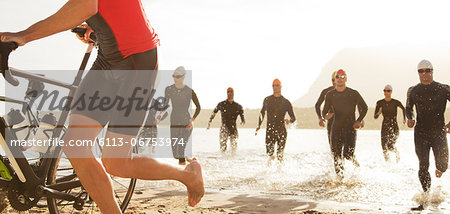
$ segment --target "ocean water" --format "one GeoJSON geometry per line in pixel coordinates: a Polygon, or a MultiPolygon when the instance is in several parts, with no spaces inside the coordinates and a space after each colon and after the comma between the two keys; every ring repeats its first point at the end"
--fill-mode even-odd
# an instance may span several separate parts
{"type": "MultiPolygon", "coordinates": [[[[205,186],[208,192],[223,192],[239,194],[245,194],[249,193],[266,196],[277,195],[315,201],[330,201],[340,203],[352,203],[363,204],[373,208],[380,207],[389,207],[393,210],[402,211],[408,208],[416,206],[419,202],[427,204],[430,212],[450,212],[450,201],[449,197],[450,189],[450,173],[446,173],[438,180],[434,175],[434,156],[430,158],[430,172],[432,176],[432,189],[428,195],[423,194],[418,178],[418,160],[415,154],[413,138],[413,131],[401,131],[397,144],[400,155],[400,161],[396,164],[394,154],[390,155],[392,162],[386,163],[382,154],[379,131],[365,130],[358,131],[356,150],[355,154],[361,166],[356,168],[348,161],[345,165],[345,178],[340,182],[335,176],[332,160],[327,139],[326,130],[307,130],[289,129],[287,142],[285,150],[285,160],[281,165],[277,160],[269,165],[268,158],[265,154],[265,130],[260,130],[256,137],[253,129],[239,129],[238,151],[234,156],[229,152],[222,154],[219,150],[219,129],[212,129],[208,130],[197,128],[193,134],[193,154],[201,161],[204,172],[205,186]]],[[[139,181],[138,187],[163,188],[174,184],[170,182],[139,181]]],[[[170,159],[163,159],[162,161],[176,162],[170,159]]]]}

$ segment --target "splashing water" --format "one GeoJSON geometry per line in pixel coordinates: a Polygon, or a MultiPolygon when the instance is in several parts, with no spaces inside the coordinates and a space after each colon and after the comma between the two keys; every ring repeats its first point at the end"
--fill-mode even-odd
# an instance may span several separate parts
{"type": "MultiPolygon", "coordinates": [[[[282,164],[276,160],[269,160],[265,153],[265,130],[261,130],[259,136],[254,136],[253,129],[239,129],[238,150],[234,156],[229,152],[223,154],[219,152],[219,129],[208,130],[196,129],[193,135],[193,153],[201,162],[203,167],[206,187],[209,192],[221,191],[233,193],[250,193],[266,195],[280,195],[318,201],[332,201],[342,203],[355,203],[368,204],[374,207],[400,207],[404,209],[422,204],[450,212],[450,201],[448,197],[450,187],[447,183],[450,177],[447,172],[439,179],[432,177],[432,185],[430,194],[422,194],[420,183],[418,179],[418,160],[415,154],[412,131],[402,131],[396,145],[400,153],[401,160],[397,163],[394,161],[385,163],[382,151],[379,131],[359,131],[355,154],[361,166],[356,168],[350,161],[345,161],[345,169],[344,178],[340,180],[335,175],[327,137],[326,130],[307,130],[289,129],[284,158],[282,164]]],[[[434,157],[430,154],[430,172],[434,172],[434,157]]],[[[160,182],[158,187],[164,187],[166,183],[160,182]]],[[[145,183],[145,185],[156,185],[151,183],[145,183]]]]}

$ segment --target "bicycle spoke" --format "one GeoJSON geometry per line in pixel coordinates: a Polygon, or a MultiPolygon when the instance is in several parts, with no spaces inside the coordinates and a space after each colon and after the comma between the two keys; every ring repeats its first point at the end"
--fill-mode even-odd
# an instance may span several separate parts
{"type": "Polygon", "coordinates": [[[118,181],[118,180],[112,178],[114,177],[111,177],[111,181],[112,179],[113,181],[121,186],[126,189],[129,187],[127,186],[126,186],[118,181]]]}

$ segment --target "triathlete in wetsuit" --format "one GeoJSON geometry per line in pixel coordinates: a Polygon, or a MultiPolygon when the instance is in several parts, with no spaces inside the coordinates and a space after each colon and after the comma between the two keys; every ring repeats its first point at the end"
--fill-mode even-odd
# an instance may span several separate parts
{"type": "Polygon", "coordinates": [[[285,123],[287,124],[292,123],[296,120],[291,103],[285,98],[281,94],[281,82],[277,79],[275,79],[272,84],[273,90],[273,95],[269,96],[264,99],[263,106],[260,113],[257,129],[255,135],[259,129],[264,119],[265,114],[267,110],[267,119],[266,136],[265,140],[266,144],[266,152],[268,156],[272,159],[274,159],[274,148],[277,143],[277,157],[280,162],[283,160],[283,155],[286,142],[287,134],[285,123]],[[287,112],[290,116],[290,120],[284,118],[287,112]]]}
{"type": "Polygon", "coordinates": [[[406,114],[408,121],[408,127],[414,127],[414,132],[415,150],[419,160],[419,178],[424,192],[429,191],[431,184],[431,177],[428,171],[429,165],[429,157],[430,149],[432,149],[435,158],[436,170],[435,175],[439,178],[447,169],[449,155],[446,132],[449,133],[450,123],[445,126],[444,116],[447,102],[450,101],[450,89],[448,85],[433,81],[433,68],[431,63],[426,60],[422,60],[418,65],[418,72],[421,83],[409,88],[407,95],[406,114]],[[416,107],[417,115],[417,123],[416,125],[413,110],[414,105],[416,107]]]}
{"type": "Polygon", "coordinates": [[[200,112],[201,109],[199,101],[195,92],[189,87],[183,83],[186,71],[182,65],[175,70],[173,74],[174,84],[165,88],[165,101],[167,105],[170,100],[172,104],[172,111],[170,117],[170,124],[171,130],[170,130],[172,141],[172,150],[174,158],[178,159],[180,165],[184,165],[186,161],[185,156],[185,152],[186,146],[188,142],[193,129],[192,124],[200,112]],[[192,99],[196,107],[195,113],[191,118],[189,107],[192,99]]]}
{"type": "Polygon", "coordinates": [[[374,116],[376,120],[382,113],[383,119],[381,130],[381,143],[384,157],[385,161],[389,161],[389,151],[393,151],[396,155],[396,161],[398,162],[400,158],[399,153],[395,145],[396,142],[399,136],[399,128],[397,122],[397,108],[401,108],[403,112],[403,118],[404,124],[406,119],[405,116],[405,109],[401,102],[395,99],[391,98],[392,92],[392,85],[385,85],[384,92],[385,98],[378,101],[377,100],[374,116]]]}
{"type": "Polygon", "coordinates": [[[227,148],[227,142],[230,138],[230,145],[232,149],[232,153],[235,153],[237,149],[237,144],[238,132],[236,122],[238,115],[241,119],[241,125],[245,124],[244,112],[241,105],[234,101],[234,90],[230,86],[227,90],[227,100],[220,102],[216,107],[211,115],[208,125],[207,129],[209,129],[210,125],[216,114],[220,111],[221,113],[221,118],[222,122],[220,130],[220,151],[225,152],[227,148]]]}
{"type": "Polygon", "coordinates": [[[339,70],[336,74],[336,89],[331,91],[326,94],[325,105],[322,113],[323,117],[326,117],[330,110],[333,109],[333,115],[334,119],[331,130],[331,148],[334,161],[335,171],[338,176],[343,176],[343,171],[344,167],[343,162],[343,158],[347,159],[352,161],[354,165],[359,166],[354,155],[356,140],[356,129],[361,128],[363,124],[362,121],[366,114],[368,109],[367,105],[361,96],[356,90],[346,87],[347,76],[344,70],[339,70]],[[359,116],[355,121],[355,113],[356,106],[358,106],[359,116]]]}
{"type": "MultiPolygon", "coordinates": [[[[334,89],[335,89],[335,81],[336,71],[332,73],[332,86],[329,87],[325,89],[323,89],[315,105],[316,114],[317,114],[319,121],[319,125],[322,127],[326,126],[324,125],[325,121],[322,117],[321,108],[322,103],[325,101],[325,95],[330,91],[334,89]]],[[[329,143],[331,146],[330,134],[331,130],[331,126],[333,122],[333,118],[331,118],[327,123],[327,134],[329,143]]]]}

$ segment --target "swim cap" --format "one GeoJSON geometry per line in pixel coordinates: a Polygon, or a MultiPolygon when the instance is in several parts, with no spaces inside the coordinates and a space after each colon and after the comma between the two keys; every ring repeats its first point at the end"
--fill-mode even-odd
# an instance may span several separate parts
{"type": "Polygon", "coordinates": [[[383,88],[389,88],[387,89],[393,90],[392,86],[389,84],[388,84],[383,88]]]}
{"type": "Polygon", "coordinates": [[[334,71],[332,74],[331,78],[334,79],[335,79],[337,71],[334,71]]]}
{"type": "Polygon", "coordinates": [[[174,72],[175,74],[175,72],[181,75],[185,75],[186,73],[186,71],[184,67],[182,66],[180,66],[176,68],[174,72]]]}
{"type": "Polygon", "coordinates": [[[336,72],[336,75],[334,76],[341,75],[345,75],[346,77],[346,72],[344,70],[340,69],[336,72]]]}
{"type": "Polygon", "coordinates": [[[433,70],[433,66],[432,66],[431,62],[428,62],[430,61],[423,59],[425,60],[420,61],[420,63],[418,65],[417,70],[424,69],[429,69],[433,70]]]}
{"type": "Polygon", "coordinates": [[[275,79],[274,79],[272,84],[274,85],[277,84],[281,85],[281,81],[277,78],[275,79]]]}
{"type": "Polygon", "coordinates": [[[230,88],[227,88],[227,92],[230,91],[234,91],[232,87],[228,87],[230,88]]]}

